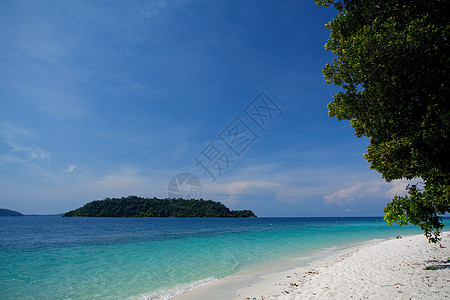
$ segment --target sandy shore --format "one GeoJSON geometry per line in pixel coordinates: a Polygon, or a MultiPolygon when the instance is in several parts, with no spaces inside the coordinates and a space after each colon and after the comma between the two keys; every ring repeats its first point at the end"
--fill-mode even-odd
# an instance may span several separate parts
{"type": "Polygon", "coordinates": [[[243,272],[223,278],[212,284],[175,297],[174,300],[188,300],[209,299],[220,300],[237,299],[241,300],[300,299],[450,299],[450,231],[443,232],[441,244],[444,248],[428,243],[423,235],[412,236],[377,242],[371,242],[339,251],[328,256],[314,261],[305,266],[286,270],[278,270],[274,268],[249,272],[243,272]]]}

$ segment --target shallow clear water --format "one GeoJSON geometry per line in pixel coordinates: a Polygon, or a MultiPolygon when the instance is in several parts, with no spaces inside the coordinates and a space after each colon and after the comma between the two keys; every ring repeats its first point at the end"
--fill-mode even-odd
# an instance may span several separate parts
{"type": "MultiPolygon", "coordinates": [[[[236,272],[244,268],[271,262],[283,258],[313,255],[330,248],[343,246],[353,243],[374,239],[394,237],[400,235],[422,233],[417,227],[388,226],[381,218],[275,218],[225,219],[207,218],[201,219],[163,218],[66,218],[50,216],[28,216],[24,217],[0,217],[0,299],[123,299],[161,294],[200,280],[210,280],[236,272]]],[[[450,226],[450,220],[446,218],[445,223],[450,226]]]]}

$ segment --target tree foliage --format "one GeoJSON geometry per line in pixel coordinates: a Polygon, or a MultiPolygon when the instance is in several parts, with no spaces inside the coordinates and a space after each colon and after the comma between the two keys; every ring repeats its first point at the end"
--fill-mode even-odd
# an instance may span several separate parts
{"type": "Polygon", "coordinates": [[[66,217],[256,217],[252,211],[248,210],[241,210],[237,211],[231,210],[221,203],[210,200],[201,200],[169,199],[144,198],[133,196],[118,198],[107,198],[103,200],[97,200],[86,204],[82,207],[68,212],[63,215],[66,217]]]}
{"type": "Polygon", "coordinates": [[[449,76],[449,23],[447,18],[450,1],[442,0],[413,1],[401,0],[374,1],[370,0],[315,0],[317,5],[327,7],[331,5],[338,10],[337,16],[325,26],[330,32],[330,38],[324,47],[336,56],[332,63],[326,64],[323,70],[327,83],[332,83],[343,88],[328,105],[329,115],[340,120],[349,120],[358,137],[370,137],[370,143],[364,156],[370,164],[370,168],[380,172],[387,181],[399,179],[416,179],[419,184],[408,186],[406,196],[397,196],[384,208],[385,218],[390,224],[397,223],[404,225],[410,223],[421,226],[430,242],[437,242],[443,225],[440,215],[450,211],[449,196],[450,143],[449,136],[450,117],[449,76]]]}

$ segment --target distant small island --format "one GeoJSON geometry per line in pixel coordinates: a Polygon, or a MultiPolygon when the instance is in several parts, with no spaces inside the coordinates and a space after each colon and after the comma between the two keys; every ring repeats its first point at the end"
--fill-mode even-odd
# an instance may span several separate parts
{"type": "Polygon", "coordinates": [[[22,213],[15,211],[7,209],[0,209],[0,217],[5,216],[25,216],[22,213]]]}
{"type": "Polygon", "coordinates": [[[79,208],[65,213],[63,217],[179,217],[190,218],[195,217],[199,218],[212,217],[225,218],[229,217],[240,218],[257,217],[251,210],[231,210],[222,203],[210,200],[199,200],[171,199],[143,198],[135,196],[129,196],[120,198],[107,198],[103,200],[98,200],[90,202],[79,208]]]}

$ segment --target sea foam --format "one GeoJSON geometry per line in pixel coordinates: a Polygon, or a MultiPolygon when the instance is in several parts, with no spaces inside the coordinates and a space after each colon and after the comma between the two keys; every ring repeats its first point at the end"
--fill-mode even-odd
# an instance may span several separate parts
{"type": "Polygon", "coordinates": [[[179,285],[173,288],[168,289],[164,289],[147,295],[143,295],[137,298],[130,298],[130,300],[167,300],[171,299],[176,296],[195,289],[201,287],[208,285],[218,280],[219,279],[215,277],[211,277],[188,284],[179,285]]]}

